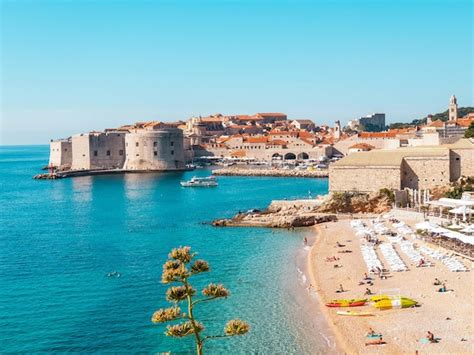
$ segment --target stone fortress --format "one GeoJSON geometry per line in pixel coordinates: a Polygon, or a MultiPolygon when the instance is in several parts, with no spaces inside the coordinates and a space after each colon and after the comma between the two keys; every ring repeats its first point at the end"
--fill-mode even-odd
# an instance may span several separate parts
{"type": "Polygon", "coordinates": [[[54,140],[50,142],[50,157],[49,166],[60,171],[101,171],[108,170],[131,171],[158,171],[181,170],[185,169],[184,141],[182,131],[172,125],[159,122],[146,122],[122,127],[115,129],[108,129],[103,132],[91,132],[74,135],[68,139],[54,140]]]}

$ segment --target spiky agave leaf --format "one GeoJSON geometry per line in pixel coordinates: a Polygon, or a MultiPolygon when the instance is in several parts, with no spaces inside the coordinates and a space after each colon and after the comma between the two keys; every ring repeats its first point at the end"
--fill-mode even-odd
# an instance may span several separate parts
{"type": "Polygon", "coordinates": [[[234,319],[227,322],[226,326],[224,327],[224,331],[226,335],[230,336],[234,336],[246,334],[250,329],[250,327],[248,323],[244,321],[238,319],[234,319]]]}
{"type": "Polygon", "coordinates": [[[176,287],[171,287],[167,290],[166,295],[166,299],[171,302],[179,302],[184,300],[187,298],[188,294],[191,296],[195,295],[196,291],[196,290],[191,287],[190,286],[187,290],[185,286],[174,286],[176,287]]]}
{"type": "Polygon", "coordinates": [[[209,263],[204,260],[196,260],[191,267],[191,272],[194,274],[196,274],[209,271],[210,269],[209,263]]]}
{"type": "MultiPolygon", "coordinates": [[[[179,337],[177,338],[185,337],[194,333],[195,332],[193,327],[191,321],[187,321],[182,323],[174,325],[168,325],[166,331],[165,330],[165,335],[172,337],[179,337]]],[[[199,322],[195,322],[195,326],[198,333],[204,330],[204,326],[200,323],[199,322]]]]}
{"type": "Polygon", "coordinates": [[[196,255],[191,253],[191,248],[187,246],[185,247],[181,247],[172,249],[172,250],[169,254],[169,258],[172,259],[181,261],[181,262],[186,264],[190,262],[194,256],[194,255],[196,255]]]}
{"type": "Polygon", "coordinates": [[[231,294],[230,293],[222,284],[215,284],[211,283],[206,287],[202,290],[203,295],[204,295],[208,297],[213,297],[218,298],[227,297],[231,294]]]}
{"type": "Polygon", "coordinates": [[[152,322],[155,323],[162,323],[174,320],[180,318],[181,318],[181,309],[178,307],[172,307],[164,309],[160,309],[153,314],[152,318],[152,322]]]}

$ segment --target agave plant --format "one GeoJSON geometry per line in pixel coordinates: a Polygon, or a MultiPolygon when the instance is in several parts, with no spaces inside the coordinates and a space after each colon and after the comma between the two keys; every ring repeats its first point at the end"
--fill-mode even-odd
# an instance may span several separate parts
{"type": "Polygon", "coordinates": [[[204,325],[196,320],[194,313],[195,307],[198,303],[205,302],[221,298],[227,298],[230,294],[229,290],[225,288],[222,284],[217,284],[211,283],[202,289],[202,298],[196,299],[196,289],[190,284],[189,279],[193,276],[202,273],[210,271],[210,267],[206,260],[194,260],[196,254],[191,252],[191,247],[180,247],[172,250],[168,256],[168,260],[163,264],[162,283],[169,284],[177,284],[177,286],[170,286],[166,293],[166,297],[167,301],[173,304],[172,307],[157,310],[153,315],[151,319],[153,323],[163,323],[174,322],[174,324],[168,325],[165,332],[167,336],[178,338],[183,338],[194,334],[196,345],[196,351],[198,355],[203,354],[203,346],[206,341],[210,339],[228,337],[246,334],[250,328],[248,323],[239,319],[229,320],[225,326],[223,334],[209,335],[203,335],[202,333],[205,329],[204,325]],[[182,312],[179,303],[186,303],[187,309],[187,313],[182,312]]]}

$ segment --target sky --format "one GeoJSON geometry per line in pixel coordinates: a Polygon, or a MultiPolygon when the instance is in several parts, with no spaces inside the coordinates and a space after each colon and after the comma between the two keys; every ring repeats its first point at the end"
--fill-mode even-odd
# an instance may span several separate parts
{"type": "Polygon", "coordinates": [[[473,6],[471,0],[315,0],[311,1],[295,0],[179,0],[169,1],[118,0],[84,1],[1,0],[1,107],[0,144],[47,144],[50,139],[66,137],[76,133],[103,129],[143,120],[175,121],[212,113],[237,114],[264,112],[285,112],[290,119],[308,118],[318,123],[332,125],[335,120],[346,121],[375,112],[386,112],[388,122],[407,121],[446,110],[451,95],[456,94],[460,106],[474,106],[473,83],[473,6]]]}

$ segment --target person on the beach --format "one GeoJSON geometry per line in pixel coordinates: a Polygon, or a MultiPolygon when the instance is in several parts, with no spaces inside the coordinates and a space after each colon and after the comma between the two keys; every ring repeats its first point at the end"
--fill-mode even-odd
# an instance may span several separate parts
{"type": "Polygon", "coordinates": [[[423,258],[420,258],[419,262],[417,267],[421,267],[426,264],[425,263],[425,262],[423,258]]]}
{"type": "Polygon", "coordinates": [[[340,284],[339,287],[339,289],[335,292],[340,293],[344,292],[344,290],[342,284],[340,284]]]}
{"type": "Polygon", "coordinates": [[[313,286],[311,283],[310,283],[308,287],[307,288],[309,292],[312,290],[313,286]]]}
{"type": "Polygon", "coordinates": [[[426,337],[428,340],[429,341],[432,343],[436,343],[438,341],[435,338],[433,333],[429,331],[427,331],[427,337],[426,337]]]}
{"type": "Polygon", "coordinates": [[[306,246],[308,242],[307,237],[304,237],[304,245],[306,246]]]}
{"type": "Polygon", "coordinates": [[[367,334],[367,336],[372,336],[376,333],[375,332],[372,328],[369,328],[369,330],[367,334]]]}
{"type": "Polygon", "coordinates": [[[438,279],[436,277],[434,282],[433,285],[437,286],[441,285],[441,281],[438,279]]]}
{"type": "Polygon", "coordinates": [[[378,339],[365,343],[366,346],[371,345],[381,345],[386,343],[384,342],[381,334],[378,339]]]}
{"type": "Polygon", "coordinates": [[[368,288],[366,288],[366,290],[364,294],[365,295],[372,295],[373,294],[371,290],[368,288]]]}
{"type": "Polygon", "coordinates": [[[447,291],[446,284],[444,283],[442,283],[442,287],[440,288],[439,288],[438,292],[445,292],[447,291]]]}

